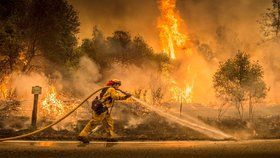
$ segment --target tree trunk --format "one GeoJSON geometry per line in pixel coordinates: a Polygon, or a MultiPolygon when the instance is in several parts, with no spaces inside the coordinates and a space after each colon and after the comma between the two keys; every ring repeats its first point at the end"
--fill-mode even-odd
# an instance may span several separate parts
{"type": "Polygon", "coordinates": [[[280,2],[277,2],[277,22],[276,26],[277,25],[276,32],[276,36],[277,38],[280,30],[280,2]]]}
{"type": "Polygon", "coordinates": [[[27,59],[27,63],[23,66],[22,71],[22,72],[26,72],[24,73],[28,72],[30,66],[33,58],[34,58],[36,50],[36,45],[35,47],[36,43],[36,37],[31,43],[29,46],[27,54],[28,54],[27,59]]]}
{"type": "Polygon", "coordinates": [[[218,118],[217,118],[219,121],[222,116],[222,111],[224,104],[223,104],[219,106],[218,111],[218,118]]]}
{"type": "Polygon", "coordinates": [[[239,115],[240,119],[243,120],[243,118],[241,110],[241,104],[240,103],[236,103],[235,105],[239,115]]]}
{"type": "Polygon", "coordinates": [[[253,119],[253,110],[252,97],[250,92],[249,97],[249,120],[252,121],[253,119]]]}
{"type": "Polygon", "coordinates": [[[8,60],[9,64],[9,71],[10,69],[9,73],[13,72],[13,57],[9,57],[9,62],[8,60]]]}
{"type": "Polygon", "coordinates": [[[223,115],[227,110],[228,105],[227,107],[226,105],[228,104],[225,102],[221,104],[218,109],[218,118],[216,119],[221,120],[221,118],[223,115]]]}
{"type": "Polygon", "coordinates": [[[242,102],[240,103],[241,113],[241,120],[243,120],[244,112],[244,108],[242,102]]]}

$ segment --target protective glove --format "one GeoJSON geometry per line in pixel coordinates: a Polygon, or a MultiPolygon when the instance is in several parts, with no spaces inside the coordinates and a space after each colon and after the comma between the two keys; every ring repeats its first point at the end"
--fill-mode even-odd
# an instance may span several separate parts
{"type": "Polygon", "coordinates": [[[131,94],[126,92],[125,95],[126,93],[125,99],[127,99],[132,96],[131,94]]]}

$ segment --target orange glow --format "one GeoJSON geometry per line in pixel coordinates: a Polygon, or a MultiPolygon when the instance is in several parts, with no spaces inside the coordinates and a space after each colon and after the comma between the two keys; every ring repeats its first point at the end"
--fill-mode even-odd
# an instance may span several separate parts
{"type": "Polygon", "coordinates": [[[27,64],[26,54],[24,52],[20,52],[19,55],[18,59],[25,65],[27,64]]]}
{"type": "MultiPolygon", "coordinates": [[[[182,26],[183,21],[182,20],[180,16],[178,11],[176,9],[176,0],[159,0],[159,7],[161,14],[161,15],[158,20],[157,26],[159,30],[159,36],[160,38],[163,51],[172,59],[176,59],[180,58],[180,60],[184,60],[191,55],[192,55],[192,50],[190,47],[190,42],[188,36],[181,31],[180,29],[182,26]],[[183,56],[178,56],[178,52],[184,52],[183,56]]],[[[177,85],[177,83],[173,78],[171,74],[167,75],[167,80],[169,80],[172,85],[170,89],[171,94],[173,100],[181,102],[191,103],[192,101],[193,89],[193,85],[188,84],[183,88],[181,88],[182,84],[181,86],[177,85]]],[[[188,65],[188,73],[190,72],[190,68],[189,70],[190,65],[188,65]]]]}
{"type": "Polygon", "coordinates": [[[65,111],[64,106],[62,101],[58,98],[56,90],[54,86],[50,86],[45,97],[42,102],[42,108],[45,114],[57,116],[55,115],[62,115],[65,111]]]}
{"type": "Polygon", "coordinates": [[[5,76],[1,82],[0,85],[0,99],[6,100],[7,99],[11,99],[9,98],[13,97],[13,92],[14,92],[12,88],[11,87],[11,77],[9,76],[5,76]]]}
{"type": "Polygon", "coordinates": [[[163,51],[172,59],[176,59],[176,53],[175,51],[179,49],[185,49],[188,41],[189,41],[188,37],[179,30],[182,22],[181,18],[175,8],[176,0],[160,0],[159,3],[159,7],[161,14],[160,18],[158,20],[157,26],[159,30],[161,43],[163,51]]]}
{"type": "Polygon", "coordinates": [[[193,102],[192,101],[192,96],[193,90],[192,92],[193,88],[193,85],[189,86],[190,85],[186,86],[185,90],[185,94],[184,94],[186,102],[189,103],[193,102]]]}
{"type": "Polygon", "coordinates": [[[172,99],[177,102],[192,103],[193,87],[193,85],[186,85],[186,87],[182,88],[179,87],[175,85],[171,87],[171,89],[172,99]]]}
{"type": "Polygon", "coordinates": [[[6,76],[0,85],[0,99],[7,99],[8,95],[8,90],[7,85],[8,83],[6,78],[6,76]]]}

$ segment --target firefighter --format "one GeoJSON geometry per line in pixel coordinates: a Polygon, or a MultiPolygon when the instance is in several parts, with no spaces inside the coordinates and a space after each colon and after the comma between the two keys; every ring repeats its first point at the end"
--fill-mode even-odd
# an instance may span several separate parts
{"type": "Polygon", "coordinates": [[[92,104],[92,108],[94,112],[93,117],[87,124],[84,128],[80,133],[78,137],[78,140],[83,142],[84,143],[89,143],[88,136],[94,128],[98,126],[98,125],[102,125],[107,133],[109,138],[111,138],[108,140],[113,140],[115,136],[114,129],[113,120],[110,114],[115,100],[125,100],[131,96],[131,94],[123,92],[118,94],[117,90],[121,85],[121,81],[120,81],[116,79],[112,79],[114,80],[110,80],[107,84],[108,87],[104,88],[101,92],[99,97],[95,98],[92,104]]]}

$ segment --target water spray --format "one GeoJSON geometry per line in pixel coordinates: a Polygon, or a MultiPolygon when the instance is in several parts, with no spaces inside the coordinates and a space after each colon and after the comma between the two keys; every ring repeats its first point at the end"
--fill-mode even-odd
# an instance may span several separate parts
{"type": "MultiPolygon", "coordinates": [[[[202,121],[200,121],[192,117],[188,120],[180,118],[170,113],[165,112],[157,107],[152,106],[145,102],[137,98],[132,96],[131,98],[135,101],[139,103],[145,107],[170,121],[175,122],[185,127],[187,127],[206,135],[211,138],[213,138],[217,140],[232,140],[236,139],[234,137],[223,132],[219,130],[212,127],[207,126],[202,124],[197,124],[202,121]],[[198,123],[195,123],[196,122],[198,123]]],[[[188,117],[190,117],[189,115],[188,117]]]]}
{"type": "MultiPolygon", "coordinates": [[[[207,137],[213,138],[217,140],[236,140],[236,138],[210,126],[195,118],[190,116],[185,117],[185,119],[180,118],[170,112],[170,113],[165,112],[157,107],[151,105],[133,96],[130,97],[135,101],[139,103],[148,109],[154,112],[170,121],[175,122],[185,127],[187,127],[199,132],[203,134],[209,136],[207,137]]],[[[126,94],[128,93],[118,89],[118,91],[122,92],[122,93],[126,94]]]]}
{"type": "MultiPolygon", "coordinates": [[[[131,96],[132,99],[137,102],[141,104],[141,105],[163,117],[170,121],[175,122],[185,127],[187,127],[199,132],[211,138],[218,140],[236,140],[234,137],[223,132],[210,126],[195,118],[190,116],[184,116],[184,119],[177,117],[176,114],[175,114],[171,112],[169,113],[165,112],[157,107],[152,106],[145,102],[133,96],[131,96]]],[[[101,128],[101,125],[99,125],[93,129],[91,133],[93,133],[97,131],[101,128]]],[[[127,94],[127,92],[125,92],[119,89],[116,89],[119,91],[124,94],[127,94]]]]}

